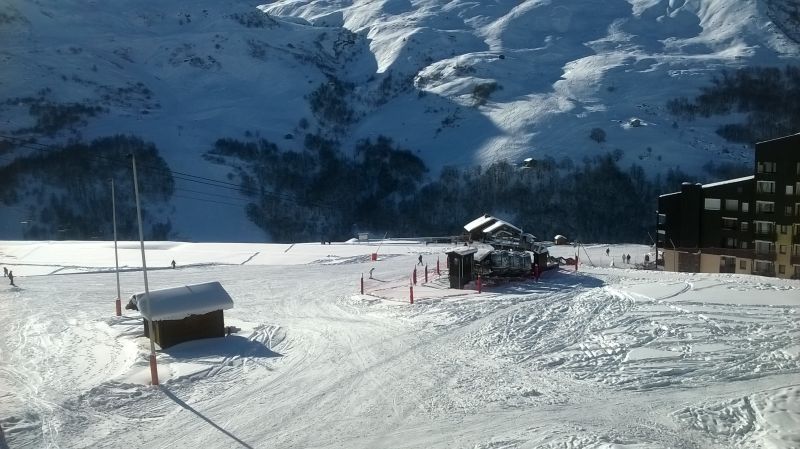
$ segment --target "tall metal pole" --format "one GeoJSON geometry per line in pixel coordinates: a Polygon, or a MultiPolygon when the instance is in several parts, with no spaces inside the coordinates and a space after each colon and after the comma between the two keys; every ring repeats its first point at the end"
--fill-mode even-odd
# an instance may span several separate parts
{"type": "Polygon", "coordinates": [[[118,255],[117,232],[116,222],[115,199],[115,192],[114,181],[112,177],[111,182],[112,208],[112,217],[114,241],[115,258],[116,278],[117,294],[115,304],[116,312],[116,316],[121,316],[121,296],[120,283],[119,270],[118,255]]]}
{"type": "MultiPolygon", "coordinates": [[[[140,203],[135,155],[132,154],[132,161],[136,204],[142,262],[145,292],[145,301],[147,304],[148,313],[150,310],[150,303],[145,252],[143,240],[143,232],[140,203]]],[[[151,381],[152,385],[159,385],[156,358],[154,343],[154,336],[152,320],[145,318],[148,322],[148,331],[149,335],[151,352],[149,361],[151,374],[151,381]]]]}

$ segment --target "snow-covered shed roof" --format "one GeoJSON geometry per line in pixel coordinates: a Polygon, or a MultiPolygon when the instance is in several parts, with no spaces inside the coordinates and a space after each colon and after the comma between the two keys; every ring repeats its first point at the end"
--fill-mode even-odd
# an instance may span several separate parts
{"type": "Polygon", "coordinates": [[[210,283],[197,284],[152,291],[149,292],[149,302],[144,292],[135,294],[131,298],[131,302],[135,304],[142,315],[151,321],[172,320],[179,320],[192,315],[201,315],[214,311],[234,308],[232,299],[219,282],[208,282],[210,283]]]}
{"type": "Polygon", "coordinates": [[[464,256],[475,253],[479,250],[478,249],[474,247],[468,247],[464,246],[466,247],[456,247],[449,249],[445,251],[446,254],[453,253],[458,254],[462,256],[464,256]]]}
{"type": "Polygon", "coordinates": [[[490,233],[494,232],[503,227],[507,227],[515,230],[520,233],[522,233],[522,230],[511,224],[502,220],[496,220],[498,221],[487,228],[482,232],[486,233],[490,233]]]}
{"type": "Polygon", "coordinates": [[[467,232],[471,232],[476,229],[498,219],[487,214],[486,214],[470,222],[463,227],[467,232]]]}

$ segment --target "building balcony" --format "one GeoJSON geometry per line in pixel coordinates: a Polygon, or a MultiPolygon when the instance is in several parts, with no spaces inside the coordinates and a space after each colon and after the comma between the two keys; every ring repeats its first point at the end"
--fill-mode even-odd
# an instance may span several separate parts
{"type": "Polygon", "coordinates": [[[793,234],[792,237],[792,244],[800,244],[800,233],[796,234],[793,234]]]}
{"type": "MultiPolygon", "coordinates": [[[[704,247],[698,249],[686,250],[689,252],[696,252],[698,251],[704,254],[708,254],[725,256],[741,258],[748,259],[753,259],[755,253],[753,249],[730,248],[710,247],[704,247]]],[[[680,247],[678,250],[681,251],[680,247]]]]}
{"type": "Polygon", "coordinates": [[[777,253],[773,250],[769,251],[759,250],[755,250],[752,258],[759,260],[776,261],[777,257],[777,253]]]}
{"type": "Polygon", "coordinates": [[[774,267],[772,268],[768,268],[759,270],[753,269],[752,272],[753,275],[757,275],[771,277],[775,277],[775,271],[774,267]]]}
{"type": "Polygon", "coordinates": [[[800,254],[792,254],[790,257],[790,264],[795,265],[800,265],[800,254]]]}
{"type": "Polygon", "coordinates": [[[777,233],[774,229],[766,231],[757,229],[753,229],[753,238],[756,240],[761,240],[773,242],[777,241],[777,233]]]}

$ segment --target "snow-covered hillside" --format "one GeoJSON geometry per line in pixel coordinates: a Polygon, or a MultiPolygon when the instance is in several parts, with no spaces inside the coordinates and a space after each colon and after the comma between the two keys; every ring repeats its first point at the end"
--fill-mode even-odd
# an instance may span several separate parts
{"type": "MultiPolygon", "coordinates": [[[[149,288],[158,289],[218,280],[232,296],[235,308],[225,311],[225,324],[238,329],[228,337],[187,342],[157,352],[160,388],[149,386],[148,348],[138,311],[114,317],[115,278],[113,242],[0,242],[0,264],[13,270],[17,287],[0,284],[0,425],[10,448],[108,447],[395,448],[789,449],[798,447],[800,431],[800,345],[798,282],[753,276],[673,273],[636,270],[621,261],[624,253],[638,263],[651,249],[641,245],[593,245],[581,250],[581,267],[546,272],[538,282],[487,283],[483,291],[447,289],[447,278],[419,270],[414,305],[409,304],[409,277],[419,254],[432,270],[445,248],[407,242],[262,245],[148,242],[149,288]],[[365,294],[359,294],[359,278],[373,268],[374,280],[365,275],[365,294]],[[371,263],[369,254],[378,251],[379,260],[371,263]]],[[[121,242],[121,292],[125,298],[144,289],[137,243],[121,242]]],[[[555,256],[573,256],[574,247],[550,247],[555,256]]]]}
{"type": "MultiPolygon", "coordinates": [[[[229,169],[201,159],[217,138],[257,135],[278,143],[282,150],[302,150],[305,132],[320,132],[335,138],[347,152],[357,140],[382,134],[419,155],[434,171],[445,165],[465,166],[530,157],[581,158],[621,150],[620,166],[637,163],[652,175],[676,167],[696,174],[707,161],[751,163],[751,148],[727,143],[714,133],[720,118],[677,123],[664,108],[667,99],[692,95],[721,69],[758,65],[779,66],[798,61],[800,47],[786,31],[798,28],[791,2],[744,0],[610,0],[599,5],[593,0],[499,0],[486,2],[429,0],[329,1],[283,0],[261,5],[244,1],[99,1],[9,1],[0,5],[0,74],[0,130],[47,144],[125,133],[156,143],[172,170],[225,180],[229,169]],[[334,125],[311,110],[308,96],[333,78],[351,86],[343,100],[352,111],[352,118],[334,125]],[[104,109],[95,115],[82,115],[56,131],[30,130],[37,123],[31,104],[53,111],[70,102],[104,109]],[[607,133],[603,143],[588,138],[594,127],[607,133]]],[[[264,234],[245,218],[243,207],[210,202],[207,195],[185,193],[174,198],[170,217],[179,237],[197,239],[259,240],[264,234]],[[209,213],[229,217],[212,227],[202,225],[209,213]]],[[[2,235],[19,235],[19,223],[27,218],[23,209],[3,208],[2,235]]],[[[19,147],[0,162],[32,150],[19,147]]]]}

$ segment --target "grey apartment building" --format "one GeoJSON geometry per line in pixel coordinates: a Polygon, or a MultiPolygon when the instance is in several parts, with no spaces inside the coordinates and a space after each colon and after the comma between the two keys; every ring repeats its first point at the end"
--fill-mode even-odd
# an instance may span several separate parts
{"type": "Polygon", "coordinates": [[[704,185],[684,183],[680,191],[659,196],[657,223],[657,243],[659,254],[663,254],[664,269],[668,271],[741,273],[800,279],[800,133],[755,144],[755,171],[753,175],[704,185]]]}

